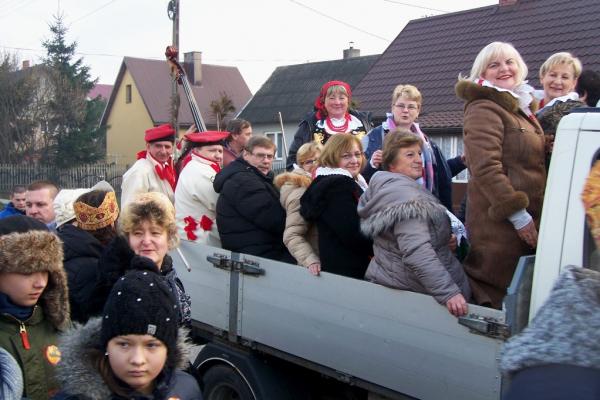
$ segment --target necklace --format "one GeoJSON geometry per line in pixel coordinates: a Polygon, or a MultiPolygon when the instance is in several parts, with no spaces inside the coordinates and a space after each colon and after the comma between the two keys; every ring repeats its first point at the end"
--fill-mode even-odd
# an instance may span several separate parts
{"type": "Polygon", "coordinates": [[[328,116],[325,121],[325,122],[327,126],[330,130],[335,132],[346,133],[349,125],[350,119],[350,118],[349,114],[346,114],[344,118],[344,123],[340,126],[335,126],[332,122],[330,117],[328,116]]]}

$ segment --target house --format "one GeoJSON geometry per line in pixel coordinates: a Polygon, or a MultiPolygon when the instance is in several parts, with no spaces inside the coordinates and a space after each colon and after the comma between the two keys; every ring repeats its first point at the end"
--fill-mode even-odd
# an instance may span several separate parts
{"type": "MultiPolygon", "coordinates": [[[[171,122],[170,106],[173,81],[167,61],[125,57],[122,63],[100,124],[107,126],[107,162],[114,162],[120,165],[128,165],[135,161],[136,153],[144,147],[144,131],[150,127],[171,122]]],[[[250,90],[236,67],[201,64],[201,52],[185,53],[183,65],[191,85],[193,94],[207,129],[215,129],[217,123],[216,116],[212,115],[210,103],[219,100],[224,93],[232,102],[236,109],[241,109],[251,97],[250,90]]],[[[179,134],[185,132],[193,123],[193,117],[182,86],[178,88],[180,106],[178,116],[179,134]]]]}
{"type": "Polygon", "coordinates": [[[500,0],[498,4],[469,10],[419,19],[410,21],[372,67],[354,90],[355,96],[361,99],[361,109],[373,111],[375,118],[381,120],[390,108],[390,97],[394,87],[399,84],[413,84],[423,93],[423,110],[418,121],[425,132],[438,143],[448,158],[462,153],[462,138],[463,104],[455,95],[454,88],[459,74],[468,75],[477,53],[490,42],[501,41],[512,43],[522,55],[529,68],[528,80],[531,85],[539,87],[539,67],[551,54],[561,51],[571,52],[581,60],[584,68],[600,71],[600,53],[598,49],[600,0],[500,0]]]}
{"type": "Polygon", "coordinates": [[[96,84],[89,92],[87,95],[88,100],[89,99],[94,99],[99,96],[102,100],[106,102],[110,97],[113,87],[113,85],[103,84],[96,84]]]}
{"type": "MultiPolygon", "coordinates": [[[[341,80],[349,83],[352,88],[360,81],[377,59],[378,55],[366,56],[360,56],[360,50],[351,47],[344,50],[344,58],[339,60],[325,61],[277,67],[267,80],[239,114],[238,117],[250,121],[255,134],[264,134],[271,138],[277,145],[277,159],[282,160],[285,153],[283,143],[282,129],[279,118],[281,112],[287,148],[291,145],[294,135],[299,123],[306,114],[312,111],[315,99],[318,95],[323,84],[331,80],[341,80]]],[[[360,97],[353,96],[353,101],[361,103],[360,97]]]]}

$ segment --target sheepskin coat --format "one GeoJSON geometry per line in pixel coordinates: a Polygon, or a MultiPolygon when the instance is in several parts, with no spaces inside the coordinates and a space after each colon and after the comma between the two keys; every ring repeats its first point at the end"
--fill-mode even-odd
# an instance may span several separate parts
{"type": "Polygon", "coordinates": [[[546,177],[544,139],[543,132],[536,120],[523,112],[519,107],[518,100],[508,92],[501,92],[493,88],[481,86],[469,81],[459,81],[455,87],[457,96],[466,102],[464,117],[464,146],[470,177],[467,191],[468,201],[466,224],[471,244],[470,252],[465,260],[465,269],[469,277],[476,303],[500,308],[520,256],[534,253],[533,249],[520,239],[517,232],[508,218],[515,213],[524,209],[531,215],[538,228],[542,206],[546,177]]]}
{"type": "Polygon", "coordinates": [[[299,168],[291,172],[280,174],[275,179],[275,186],[280,189],[280,200],[282,205],[286,211],[286,220],[283,241],[290,252],[300,265],[307,267],[312,264],[320,262],[318,254],[318,238],[316,226],[307,222],[300,214],[300,199],[312,181],[311,175],[307,172],[299,168]]]}
{"type": "Polygon", "coordinates": [[[358,213],[361,219],[361,228],[364,234],[372,238],[374,255],[368,267],[365,278],[370,281],[389,287],[432,295],[443,306],[453,295],[462,294],[468,301],[471,295],[467,278],[460,263],[454,256],[448,246],[451,234],[450,220],[445,208],[434,195],[427,191],[417,182],[409,177],[399,173],[381,171],[375,173],[371,179],[369,187],[362,196],[358,205],[358,213]]]}
{"type": "MultiPolygon", "coordinates": [[[[57,369],[57,378],[61,387],[61,391],[54,400],[114,400],[122,398],[112,393],[98,371],[90,361],[90,354],[101,349],[101,318],[92,318],[84,325],[78,325],[61,336],[60,343],[62,350],[62,360],[57,369]]],[[[194,378],[180,369],[187,367],[190,350],[190,344],[186,342],[187,332],[180,327],[175,359],[173,357],[173,366],[165,366],[164,372],[159,376],[153,396],[148,397],[141,395],[132,397],[133,400],[155,400],[172,398],[182,400],[201,400],[202,396],[198,384],[194,378]]]]}
{"type": "Polygon", "coordinates": [[[45,400],[59,389],[54,377],[55,367],[60,359],[60,349],[57,345],[57,333],[70,325],[69,303],[66,274],[63,265],[63,245],[56,235],[47,231],[33,230],[22,233],[16,232],[0,236],[0,272],[29,274],[44,271],[48,272],[48,283],[30,317],[23,321],[11,314],[9,310],[0,309],[0,346],[9,352],[15,359],[22,370],[26,397],[33,400],[45,400]],[[29,348],[20,333],[21,328],[25,329],[29,348]]]}

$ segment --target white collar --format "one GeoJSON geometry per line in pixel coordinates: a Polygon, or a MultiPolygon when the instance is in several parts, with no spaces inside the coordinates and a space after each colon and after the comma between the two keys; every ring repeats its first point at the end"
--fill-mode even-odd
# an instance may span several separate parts
{"type": "Polygon", "coordinates": [[[571,100],[575,101],[579,100],[579,96],[577,92],[569,92],[569,93],[563,96],[554,98],[551,101],[544,105],[540,111],[548,107],[552,107],[555,103],[560,102],[565,102],[571,100]]]}
{"type": "Polygon", "coordinates": [[[477,79],[474,79],[473,82],[481,86],[492,88],[500,92],[507,92],[511,94],[514,98],[518,100],[519,106],[527,115],[532,114],[530,109],[530,105],[533,100],[534,88],[528,84],[528,81],[525,81],[511,90],[506,89],[498,87],[487,80],[481,78],[477,79]]]}
{"type": "Polygon", "coordinates": [[[348,177],[356,181],[356,182],[361,188],[364,192],[369,186],[363,176],[359,174],[356,178],[353,178],[349,171],[342,168],[318,167],[315,173],[315,177],[320,176],[339,175],[343,175],[348,177]]]}

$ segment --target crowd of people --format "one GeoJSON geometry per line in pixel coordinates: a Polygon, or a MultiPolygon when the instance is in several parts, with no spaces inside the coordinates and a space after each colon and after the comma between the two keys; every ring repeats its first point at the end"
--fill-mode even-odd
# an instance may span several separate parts
{"type": "Polygon", "coordinates": [[[175,131],[168,123],[145,131],[146,147],[123,177],[120,206],[113,188],[104,181],[91,188],[61,190],[50,181],[38,181],[13,188],[8,206],[0,213],[0,336],[2,368],[11,367],[16,376],[2,390],[22,391],[28,399],[126,399],[202,399],[196,380],[181,370],[187,364],[186,328],[190,326],[192,305],[167,253],[186,240],[302,266],[315,276],[327,272],[399,289],[430,295],[456,317],[468,314],[468,303],[500,308],[519,257],[535,251],[548,167],[558,120],[575,107],[596,106],[600,91],[598,74],[583,69],[578,59],[565,51],[550,56],[540,70],[541,91],[527,85],[528,68],[517,50],[509,43],[493,42],[479,52],[468,77],[460,77],[455,87],[456,95],[464,101],[464,154],[447,160],[435,142],[416,123],[425,101],[416,86],[398,84],[391,94],[390,110],[382,123],[374,128],[370,114],[352,109],[352,90],[346,82],[332,80],[323,85],[312,110],[300,123],[288,156],[288,171],[275,177],[272,168],[277,146],[265,136],[253,135],[250,122],[238,118],[230,121],[226,132],[190,130],[178,144],[175,131]],[[452,178],[468,167],[469,173],[465,224],[453,214],[452,178]]]}

